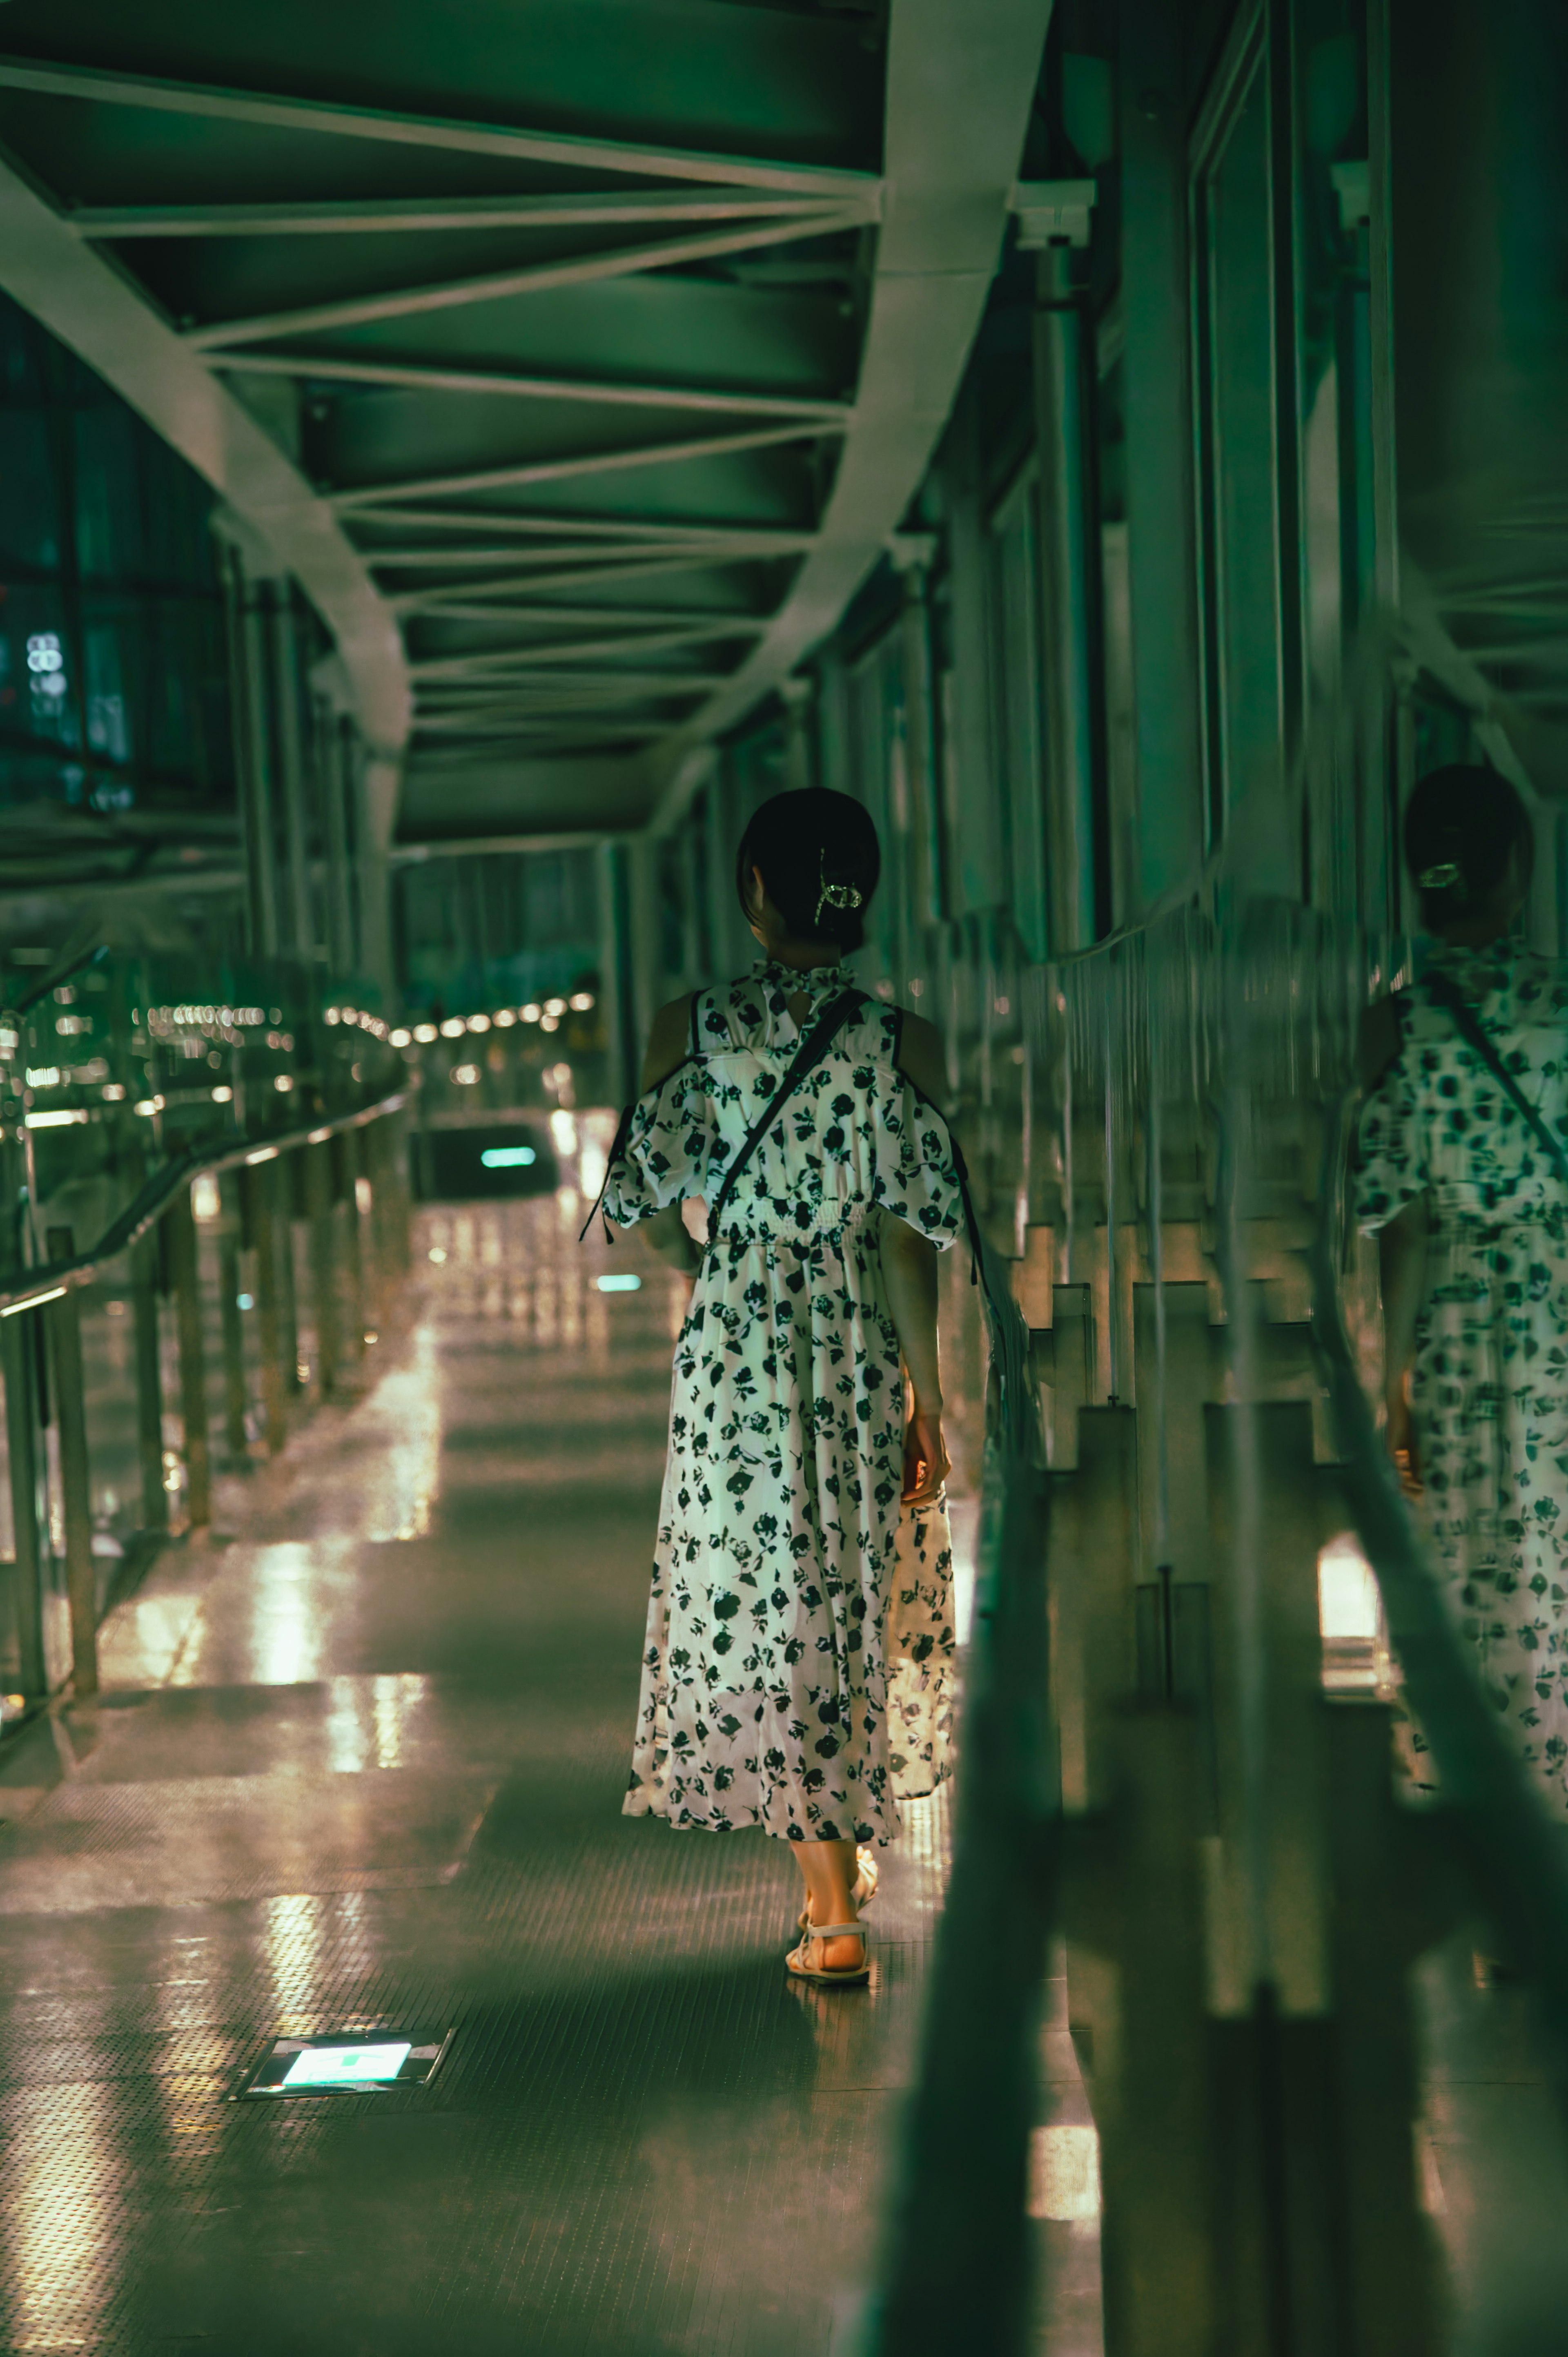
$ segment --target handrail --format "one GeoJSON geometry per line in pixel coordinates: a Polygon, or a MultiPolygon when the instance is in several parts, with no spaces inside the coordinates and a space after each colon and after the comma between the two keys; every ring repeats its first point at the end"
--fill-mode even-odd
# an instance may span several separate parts
{"type": "Polygon", "coordinates": [[[370,1105],[281,1132],[265,1133],[214,1154],[191,1149],[169,1161],[151,1178],[90,1250],[69,1260],[46,1265],[31,1272],[27,1283],[0,1290],[0,1318],[14,1316],[59,1297],[69,1287],[93,1282],[103,1264],[120,1257],[150,1231],[180,1190],[203,1170],[218,1171],[263,1163],[302,1146],[323,1143],[336,1134],[365,1125],[408,1104],[413,1090],[406,1087],[370,1105]]]}
{"type": "Polygon", "coordinates": [[[980,1233],[975,1239],[999,1394],[983,1484],[983,1566],[963,1720],[964,1768],[951,1878],[940,1924],[880,2290],[866,2341],[876,2357],[944,2357],[962,2346],[1005,2357],[1026,2346],[1031,2276],[1026,2194],[1036,2018],[1057,1894],[1061,1807],[1051,1717],[1045,1551],[1049,1479],[1037,1462],[1037,1418],[1027,1379],[1028,1335],[1000,1256],[980,1233]]]}

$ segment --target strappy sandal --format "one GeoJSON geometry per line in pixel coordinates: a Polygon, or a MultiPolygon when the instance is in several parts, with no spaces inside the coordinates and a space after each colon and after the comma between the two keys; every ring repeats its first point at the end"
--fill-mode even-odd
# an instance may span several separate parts
{"type": "Polygon", "coordinates": [[[786,1964],[791,1977],[822,1986],[862,1986],[870,1979],[869,1943],[865,1926],[858,1922],[838,1925],[811,1925],[796,1948],[787,1953],[786,1964]],[[811,1943],[852,1936],[860,1938],[863,1960],[858,1966],[834,1968],[811,1963],[810,1953],[811,1943]]]}
{"type": "MultiPolygon", "coordinates": [[[[875,1853],[868,1847],[863,1846],[857,1848],[857,1876],[852,1892],[852,1900],[857,1911],[863,1909],[875,1897],[878,1886],[879,1870],[875,1853]]],[[[811,1929],[808,1907],[803,1907],[797,1920],[797,1928],[803,1932],[811,1929]]]]}

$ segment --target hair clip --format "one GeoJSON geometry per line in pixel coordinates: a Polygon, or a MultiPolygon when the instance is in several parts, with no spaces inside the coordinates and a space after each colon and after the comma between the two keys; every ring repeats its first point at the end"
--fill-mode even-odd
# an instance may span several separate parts
{"type": "Polygon", "coordinates": [[[863,896],[858,888],[852,883],[843,884],[829,883],[825,874],[825,847],[820,858],[820,875],[821,891],[813,919],[813,925],[820,924],[825,906],[843,911],[857,911],[863,905],[863,896]]]}
{"type": "Polygon", "coordinates": [[[1437,865],[1420,872],[1417,878],[1419,888],[1424,891],[1434,891],[1446,889],[1462,881],[1461,870],[1457,865],[1448,863],[1437,865]]]}

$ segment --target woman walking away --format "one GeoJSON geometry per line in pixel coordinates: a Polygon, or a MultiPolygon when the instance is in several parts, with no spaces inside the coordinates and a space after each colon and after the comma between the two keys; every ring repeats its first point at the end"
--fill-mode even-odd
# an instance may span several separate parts
{"type": "Polygon", "coordinates": [[[1363,1230],[1380,1233],[1388,1442],[1423,1510],[1438,1574],[1511,1741],[1546,1789],[1555,1812],[1568,1809],[1568,975],[1522,945],[1516,925],[1529,889],[1534,841],[1527,812],[1508,781],[1486,770],[1454,766],[1420,780],[1406,810],[1405,847],[1432,945],[1414,985],[1370,1011],[1365,1047],[1371,1093],[1360,1117],[1357,1211],[1363,1230]]]}
{"type": "Polygon", "coordinates": [[[886,1844],[899,1830],[896,1798],[930,1790],[947,1770],[947,1674],[953,1650],[940,1498],[947,1469],[937,1344],[937,1250],[955,1240],[963,1215],[953,1147],[940,1111],[940,1045],[930,1025],[861,994],[842,961],[858,946],[881,856],[865,807],[844,795],[811,789],[779,794],[757,811],[739,848],[736,888],[764,956],[742,979],[671,1004],[656,1017],[624,1154],[612,1165],[605,1208],[620,1225],[640,1221],[659,1254],[697,1281],[675,1355],[671,1425],[628,1814],[664,1814],[674,1826],[725,1831],[755,1824],[794,1844],[806,1899],[789,1972],[816,1984],[863,1984],[869,1953],[858,1913],[875,1887],[875,1857],[856,1844],[886,1844]],[[694,1245],[680,1214],[685,1197],[708,1205],[708,1245],[694,1245]],[[910,1519],[900,1568],[900,1504],[910,1519]]]}

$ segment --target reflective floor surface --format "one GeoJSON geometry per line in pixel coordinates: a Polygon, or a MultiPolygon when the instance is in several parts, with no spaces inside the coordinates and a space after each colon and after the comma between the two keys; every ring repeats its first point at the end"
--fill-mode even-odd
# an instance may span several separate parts
{"type": "MultiPolygon", "coordinates": [[[[814,1993],[789,1984],[781,1964],[796,1893],[792,1861],[761,1835],[688,1836],[620,1816],[664,1433],[674,1286],[649,1258],[570,1239],[564,1202],[423,1214],[417,1285],[359,1399],[323,1409],[278,1465],[228,1480],[211,1537],[169,1550],[104,1632],[102,1699],[34,1724],[0,1758],[0,1969],[3,1984],[0,2344],[5,2351],[399,2352],[833,2357],[854,2350],[947,1856],[946,1800],[917,1804],[884,1869],[870,1993],[814,1993]],[[266,2038],[412,2024],[458,2033],[431,2088],[255,2106],[226,2100],[266,2038]],[[639,1292],[596,1291],[605,1267],[641,1273],[639,1292]]],[[[1098,2346],[1094,2200],[1083,2175],[1083,2099],[1065,2029],[1046,2032],[1035,2207],[1061,2263],[1040,2350],[1086,2357],[1098,2346]]]]}

